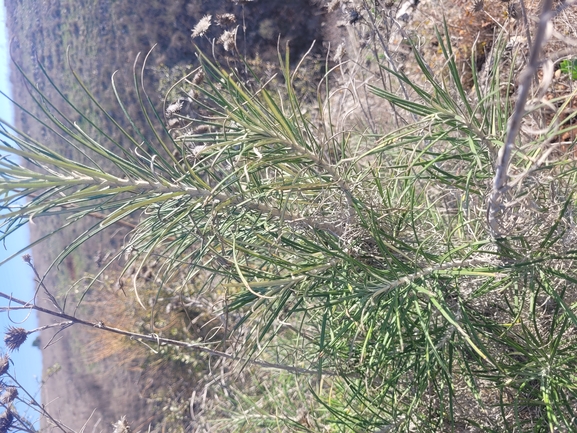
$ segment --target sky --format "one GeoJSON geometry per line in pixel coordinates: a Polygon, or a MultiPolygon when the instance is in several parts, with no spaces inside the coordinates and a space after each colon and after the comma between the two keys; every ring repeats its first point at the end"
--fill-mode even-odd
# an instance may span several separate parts
{"type": "MultiPolygon", "coordinates": [[[[41,351],[32,345],[37,334],[31,334],[18,351],[10,354],[10,358],[13,362],[9,370],[32,396],[39,402],[40,398],[41,364],[41,351]]],[[[32,271],[19,255],[19,256],[0,267],[0,291],[26,301],[32,300],[35,287],[32,271]]],[[[11,94],[11,88],[9,80],[9,45],[6,24],[6,13],[4,0],[0,0],[0,90],[7,94],[11,94]]],[[[28,330],[34,329],[38,326],[36,314],[22,311],[15,313],[10,313],[10,318],[6,312],[0,312],[0,332],[2,336],[8,326],[22,327],[28,330]]],[[[4,245],[0,244],[0,262],[29,244],[29,233],[26,226],[10,236],[4,245]]],[[[9,123],[13,123],[14,111],[10,101],[0,95],[0,117],[9,123]]],[[[38,427],[38,415],[23,404],[16,404],[16,408],[20,414],[24,415],[38,427]]],[[[7,353],[3,337],[0,340],[0,353],[7,353]]],[[[0,300],[0,306],[8,306],[8,301],[0,300]]],[[[26,399],[25,394],[20,391],[19,398],[26,399]]]]}

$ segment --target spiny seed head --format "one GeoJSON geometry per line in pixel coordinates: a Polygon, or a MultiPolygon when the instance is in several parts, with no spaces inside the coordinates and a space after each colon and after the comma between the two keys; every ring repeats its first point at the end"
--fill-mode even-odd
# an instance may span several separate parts
{"type": "Polygon", "coordinates": [[[207,32],[211,25],[212,15],[205,15],[197,24],[192,31],[192,38],[199,37],[197,36],[202,36],[207,32]]]}
{"type": "Polygon", "coordinates": [[[18,391],[16,387],[11,386],[6,388],[5,392],[0,396],[0,402],[3,404],[7,404],[12,402],[18,395],[18,391]]]}
{"type": "Polygon", "coordinates": [[[8,370],[9,368],[9,357],[7,354],[0,357],[0,376],[4,375],[8,370]]]}
{"type": "Polygon", "coordinates": [[[114,429],[113,433],[130,433],[131,429],[129,425],[126,420],[126,416],[122,416],[117,422],[113,424],[114,429]]]}
{"type": "Polygon", "coordinates": [[[7,347],[12,351],[17,349],[27,340],[28,332],[23,328],[18,328],[10,326],[6,332],[4,339],[7,347]]]}
{"type": "Polygon", "coordinates": [[[9,408],[1,415],[0,416],[0,433],[7,433],[12,425],[12,424],[14,417],[10,408],[9,408]]]}
{"type": "Polygon", "coordinates": [[[232,51],[236,46],[236,29],[232,30],[234,31],[226,31],[222,34],[218,40],[218,43],[222,44],[225,51],[232,51]]]}
{"type": "Polygon", "coordinates": [[[225,14],[216,15],[216,24],[222,27],[226,27],[236,23],[236,18],[234,14],[229,13],[225,13],[225,14]]]}

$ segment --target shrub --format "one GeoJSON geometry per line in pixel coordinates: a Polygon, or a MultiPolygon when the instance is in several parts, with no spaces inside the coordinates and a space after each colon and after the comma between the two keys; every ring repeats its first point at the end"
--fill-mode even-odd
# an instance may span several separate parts
{"type": "MultiPolygon", "coordinates": [[[[137,221],[124,247],[113,258],[127,257],[126,266],[141,269],[153,258],[158,261],[160,292],[176,278],[184,295],[222,301],[224,350],[202,349],[246,366],[272,367],[280,374],[244,375],[246,386],[230,387],[226,409],[205,406],[203,427],[235,430],[280,425],[286,430],[401,431],[452,431],[473,428],[488,431],[542,431],[575,426],[575,327],[574,172],[572,159],[554,156],[561,147],[558,137],[572,130],[571,117],[560,117],[572,97],[564,95],[546,128],[520,137],[514,123],[525,115],[526,126],[552,105],[525,100],[532,74],[525,73],[516,101],[511,97],[514,77],[503,72],[505,60],[515,66],[515,57],[501,37],[494,42],[494,59],[482,75],[472,68],[473,90],[464,88],[446,27],[436,36],[447,66],[436,76],[413,46],[423,83],[410,79],[391,64],[379,64],[379,71],[392,78],[403,95],[384,86],[368,85],[366,97],[385,101],[405,123],[392,131],[365,131],[347,127],[344,117],[334,118],[337,90],[327,74],[318,87],[317,106],[305,105],[293,86],[299,66],[291,72],[287,55],[279,59],[282,76],[273,88],[245,63],[239,68],[228,68],[199,55],[203,80],[188,77],[176,85],[187,97],[168,107],[166,114],[179,120],[177,130],[169,132],[135,74],[139,100],[150,130],[122,131],[123,143],[113,140],[97,127],[96,137],[55,115],[39,89],[36,94],[58,133],[91,159],[87,164],[63,157],[29,136],[5,131],[1,151],[20,156],[27,164],[2,159],[4,204],[3,237],[32,218],[65,214],[66,224],[100,212],[102,220],[78,237],[72,248],[121,220],[137,221]],[[100,168],[100,159],[114,166],[111,171],[100,168]],[[314,411],[322,421],[312,422],[314,411]]],[[[201,346],[150,335],[146,338],[188,349],[201,346]]],[[[134,296],[145,309],[148,304],[135,283],[134,296]]],[[[539,53],[543,39],[537,32],[531,54],[539,53]]],[[[536,70],[536,58],[531,57],[527,71],[536,70]]],[[[543,84],[549,72],[543,67],[543,84]]]]}

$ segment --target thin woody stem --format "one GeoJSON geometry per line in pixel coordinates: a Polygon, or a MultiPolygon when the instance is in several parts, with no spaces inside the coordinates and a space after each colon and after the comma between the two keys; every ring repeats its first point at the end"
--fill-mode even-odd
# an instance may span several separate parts
{"type": "MultiPolygon", "coordinates": [[[[47,288],[43,282],[43,278],[39,275],[36,269],[32,263],[29,256],[25,256],[24,260],[30,267],[33,271],[37,279],[39,287],[43,288],[45,293],[48,297],[54,306],[60,313],[64,313],[64,310],[62,309],[57,301],[47,288]]],[[[35,296],[36,297],[38,290],[37,288],[35,296]]]]}
{"type": "Polygon", "coordinates": [[[18,387],[20,389],[25,393],[30,400],[30,405],[28,405],[32,407],[39,408],[37,410],[42,413],[42,415],[49,419],[53,424],[56,427],[65,433],[69,433],[73,431],[69,427],[67,431],[64,425],[60,422],[53,418],[43,405],[38,402],[18,381],[14,376],[7,372],[7,375],[18,387]]]}
{"type": "Polygon", "coordinates": [[[554,17],[555,13],[552,9],[553,5],[553,0],[544,0],[540,19],[538,23],[534,44],[532,47],[528,63],[525,69],[521,75],[518,95],[514,111],[507,125],[507,132],[504,146],[500,151],[493,182],[493,190],[490,197],[487,213],[488,223],[493,236],[499,239],[502,235],[497,216],[503,207],[503,195],[507,189],[507,184],[509,169],[515,145],[515,140],[521,127],[521,123],[525,113],[525,108],[531,86],[531,82],[540,65],[539,57],[543,47],[547,39],[547,29],[549,21],[554,17]]]}
{"type": "MultiPolygon", "coordinates": [[[[90,327],[129,337],[137,340],[154,342],[160,345],[167,345],[192,349],[211,355],[268,368],[282,370],[298,374],[303,374],[318,375],[320,371],[316,370],[279,364],[258,360],[253,360],[240,357],[224,352],[207,348],[200,345],[162,337],[155,334],[143,334],[129,331],[105,325],[103,322],[93,322],[74,317],[62,312],[55,311],[35,305],[31,305],[24,301],[7,294],[0,292],[0,297],[4,298],[21,305],[27,305],[36,311],[63,319],[72,323],[90,327]]],[[[334,376],[338,374],[335,371],[323,370],[322,374],[329,376],[334,376]]],[[[63,325],[60,322],[59,326],[63,325]]]]}

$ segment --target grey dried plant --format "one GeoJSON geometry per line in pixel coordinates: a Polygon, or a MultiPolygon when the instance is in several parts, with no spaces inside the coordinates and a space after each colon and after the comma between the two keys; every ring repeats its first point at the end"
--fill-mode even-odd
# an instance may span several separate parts
{"type": "Polygon", "coordinates": [[[4,375],[8,371],[9,367],[9,356],[6,354],[1,357],[0,358],[0,376],[4,375]]]}
{"type": "Polygon", "coordinates": [[[192,80],[193,85],[200,86],[204,80],[205,76],[205,75],[204,71],[201,69],[195,74],[192,80]]]}
{"type": "Polygon", "coordinates": [[[515,2],[509,2],[508,5],[507,11],[508,15],[511,19],[516,20],[521,16],[521,6],[519,3],[515,2]]]}
{"type": "Polygon", "coordinates": [[[197,99],[199,95],[197,89],[204,81],[205,77],[205,72],[201,69],[199,69],[194,75],[191,81],[189,82],[192,84],[192,88],[189,89],[186,93],[189,98],[193,100],[197,99]]]}
{"type": "Polygon", "coordinates": [[[229,52],[236,48],[236,36],[238,27],[231,31],[224,31],[222,35],[220,37],[217,42],[220,44],[222,44],[225,51],[229,52]]]}
{"type": "Polygon", "coordinates": [[[165,114],[167,118],[180,115],[181,113],[185,113],[190,106],[192,102],[191,97],[180,97],[173,102],[165,109],[165,114]]]}
{"type": "Polygon", "coordinates": [[[226,13],[217,15],[215,20],[217,25],[223,27],[227,27],[232,25],[236,23],[236,18],[234,14],[229,13],[226,13]]]}
{"type": "Polygon", "coordinates": [[[114,429],[112,433],[129,433],[132,431],[127,421],[126,420],[126,416],[122,416],[117,422],[113,424],[114,429]]]}
{"type": "Polygon", "coordinates": [[[480,12],[484,10],[484,1],[482,0],[473,0],[473,4],[472,11],[475,12],[480,12]]]}
{"type": "Polygon", "coordinates": [[[12,426],[12,425],[14,418],[11,408],[7,408],[7,410],[1,415],[0,416],[0,433],[7,433],[12,426]]]}
{"type": "Polygon", "coordinates": [[[209,28],[210,28],[212,20],[212,15],[205,15],[196,25],[192,30],[192,34],[191,37],[194,38],[205,35],[209,28]]]}
{"type": "Polygon", "coordinates": [[[10,403],[15,400],[15,399],[18,395],[18,391],[16,387],[12,386],[10,386],[6,388],[5,392],[0,395],[0,402],[5,405],[10,403]]]}
{"type": "Polygon", "coordinates": [[[184,105],[184,101],[180,99],[178,99],[178,100],[172,103],[166,108],[165,114],[168,118],[176,114],[179,114],[184,105]]]}

